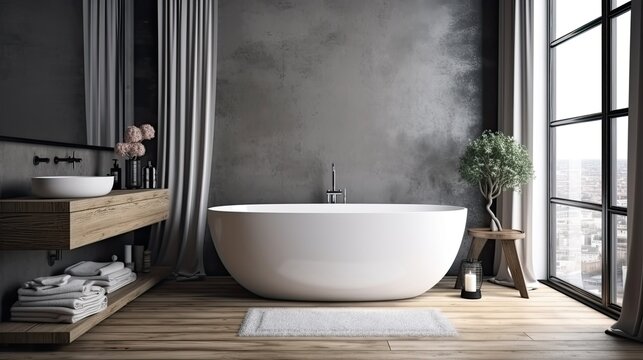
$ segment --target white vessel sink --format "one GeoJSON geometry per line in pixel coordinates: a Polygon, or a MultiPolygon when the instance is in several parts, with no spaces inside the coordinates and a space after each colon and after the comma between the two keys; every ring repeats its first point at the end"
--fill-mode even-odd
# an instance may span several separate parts
{"type": "Polygon", "coordinates": [[[31,181],[33,195],[44,198],[75,198],[103,196],[109,193],[113,187],[114,177],[110,176],[42,176],[40,177],[33,177],[31,181]]]}

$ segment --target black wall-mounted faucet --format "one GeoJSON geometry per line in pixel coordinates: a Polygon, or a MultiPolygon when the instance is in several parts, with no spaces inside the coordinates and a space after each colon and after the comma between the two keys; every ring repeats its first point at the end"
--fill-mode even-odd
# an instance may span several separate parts
{"type": "Polygon", "coordinates": [[[57,156],[54,157],[54,163],[57,164],[60,162],[65,162],[70,163],[73,165],[82,161],[82,159],[81,158],[77,158],[75,157],[75,153],[76,152],[72,153],[72,156],[68,156],[64,158],[61,158],[57,156]]]}

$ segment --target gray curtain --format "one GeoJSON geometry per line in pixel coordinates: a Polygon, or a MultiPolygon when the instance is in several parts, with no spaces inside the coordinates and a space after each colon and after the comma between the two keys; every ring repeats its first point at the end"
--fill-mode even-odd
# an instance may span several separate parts
{"type": "Polygon", "coordinates": [[[124,126],[133,122],[133,30],[133,2],[122,0],[83,0],[85,103],[87,144],[99,146],[112,146],[122,138],[124,126]]]}
{"type": "Polygon", "coordinates": [[[643,126],[638,126],[643,120],[643,77],[641,61],[643,30],[641,26],[641,21],[643,17],[643,1],[632,1],[631,10],[630,71],[629,102],[628,145],[628,216],[627,220],[628,238],[628,263],[621,314],[619,320],[607,331],[610,333],[643,342],[643,186],[643,126]]]}
{"type": "Polygon", "coordinates": [[[157,263],[175,265],[178,273],[188,277],[204,274],[203,257],[203,245],[207,223],[207,207],[210,182],[214,131],[216,77],[217,25],[217,0],[158,0],[159,89],[158,166],[160,185],[169,189],[171,194],[170,218],[153,233],[150,245],[157,263]]]}
{"type": "MultiPolygon", "coordinates": [[[[499,130],[506,134],[514,137],[516,141],[526,146],[532,159],[534,135],[533,125],[533,0],[501,0],[499,4],[499,123],[499,130]]],[[[532,201],[532,183],[524,185],[521,192],[507,191],[499,197],[497,205],[498,214],[504,228],[520,229],[526,232],[525,239],[517,241],[517,249],[523,269],[526,284],[530,288],[539,287],[533,269],[532,201]]],[[[494,268],[497,274],[492,281],[502,285],[514,286],[501,246],[497,243],[494,268]]]]}

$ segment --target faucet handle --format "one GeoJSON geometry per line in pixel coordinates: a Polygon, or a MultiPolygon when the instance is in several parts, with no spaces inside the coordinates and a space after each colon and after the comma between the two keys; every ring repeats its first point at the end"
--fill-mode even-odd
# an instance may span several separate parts
{"type": "Polygon", "coordinates": [[[42,157],[40,157],[36,155],[33,158],[33,164],[36,165],[40,165],[38,164],[45,162],[43,163],[48,163],[50,162],[50,158],[42,157]]]}
{"type": "Polygon", "coordinates": [[[347,202],[347,188],[345,188],[343,189],[343,193],[342,195],[344,204],[348,203],[347,202]]]}

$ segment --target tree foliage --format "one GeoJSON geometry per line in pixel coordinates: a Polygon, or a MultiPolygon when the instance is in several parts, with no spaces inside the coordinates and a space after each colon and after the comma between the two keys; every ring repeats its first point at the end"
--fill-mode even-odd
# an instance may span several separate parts
{"type": "Polygon", "coordinates": [[[498,228],[502,229],[498,220],[490,209],[491,203],[504,191],[510,189],[519,190],[522,185],[528,183],[534,176],[533,166],[526,148],[522,145],[517,143],[513,138],[502,133],[485,130],[479,138],[470,141],[463,155],[460,159],[459,171],[462,178],[470,184],[478,186],[482,194],[488,202],[487,209],[498,228]]]}

